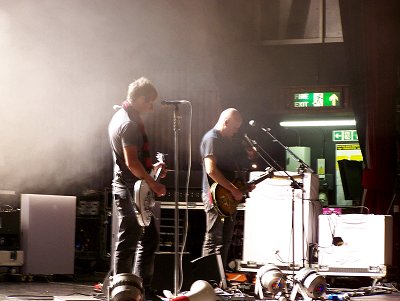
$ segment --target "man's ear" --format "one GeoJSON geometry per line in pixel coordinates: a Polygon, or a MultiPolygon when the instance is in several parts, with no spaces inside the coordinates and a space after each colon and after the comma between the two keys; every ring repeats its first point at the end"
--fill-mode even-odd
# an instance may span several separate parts
{"type": "Polygon", "coordinates": [[[146,97],[142,95],[137,97],[133,100],[137,103],[142,103],[146,102],[146,97]]]}

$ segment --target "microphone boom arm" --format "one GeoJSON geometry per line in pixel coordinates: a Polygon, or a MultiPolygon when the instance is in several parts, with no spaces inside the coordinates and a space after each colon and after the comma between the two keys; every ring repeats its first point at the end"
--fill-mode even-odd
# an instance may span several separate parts
{"type": "Polygon", "coordinates": [[[263,128],[261,129],[266,132],[273,140],[271,141],[276,142],[283,148],[300,164],[299,170],[302,172],[306,171],[304,170],[308,170],[312,173],[314,173],[313,169],[298,156],[287,146],[284,145],[284,144],[271,134],[271,131],[268,127],[268,130],[267,130],[263,128]]]}
{"type": "Polygon", "coordinates": [[[273,169],[276,170],[276,168],[259,152],[258,148],[260,148],[264,154],[266,154],[275,164],[275,166],[279,167],[279,164],[260,146],[258,144],[256,141],[252,140],[245,134],[244,136],[246,140],[251,147],[261,159],[273,169]]]}

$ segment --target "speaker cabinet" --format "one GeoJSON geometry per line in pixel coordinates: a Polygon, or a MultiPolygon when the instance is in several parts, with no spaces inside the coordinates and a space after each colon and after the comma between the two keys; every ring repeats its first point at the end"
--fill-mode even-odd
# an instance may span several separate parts
{"type": "Polygon", "coordinates": [[[74,274],[74,254],[75,232],[76,200],[76,196],[43,195],[27,194],[21,194],[21,243],[25,258],[24,262],[23,271],[26,274],[42,275],[61,274],[74,274]]]}

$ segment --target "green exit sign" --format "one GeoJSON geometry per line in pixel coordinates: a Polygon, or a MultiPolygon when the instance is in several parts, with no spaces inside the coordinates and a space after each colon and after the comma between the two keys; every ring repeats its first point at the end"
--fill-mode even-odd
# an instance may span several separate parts
{"type": "Polygon", "coordinates": [[[332,141],[336,142],[351,141],[358,141],[358,137],[357,132],[356,130],[334,130],[336,131],[332,131],[332,141]]]}
{"type": "Polygon", "coordinates": [[[342,105],[341,92],[315,92],[293,93],[293,104],[294,108],[299,108],[322,107],[341,107],[342,105]]]}

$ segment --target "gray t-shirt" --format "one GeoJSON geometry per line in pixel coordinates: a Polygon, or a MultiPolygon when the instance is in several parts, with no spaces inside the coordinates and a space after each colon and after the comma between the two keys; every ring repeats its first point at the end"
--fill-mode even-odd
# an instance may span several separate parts
{"type": "Polygon", "coordinates": [[[127,112],[123,109],[119,109],[112,118],[109,124],[108,129],[110,144],[113,153],[114,173],[112,185],[119,188],[133,188],[134,183],[138,180],[130,171],[125,163],[123,152],[124,147],[136,144],[138,152],[138,158],[141,158],[142,154],[143,137],[139,130],[136,122],[130,119],[127,112]]]}

